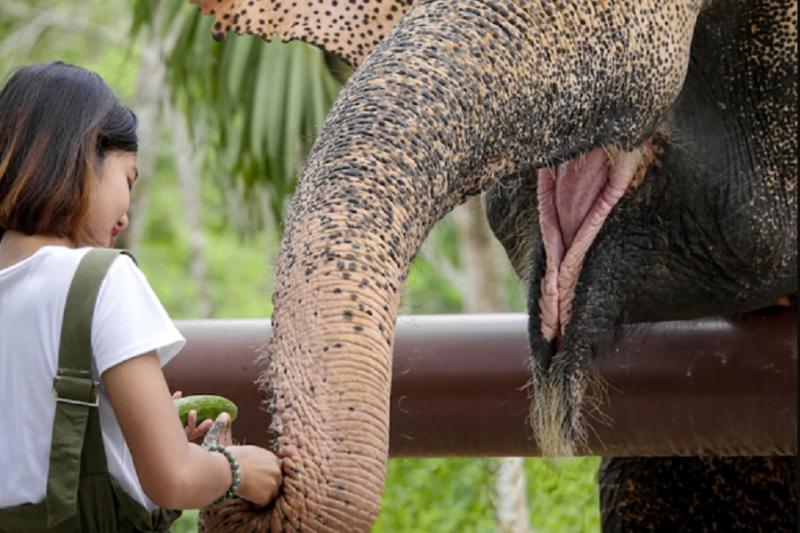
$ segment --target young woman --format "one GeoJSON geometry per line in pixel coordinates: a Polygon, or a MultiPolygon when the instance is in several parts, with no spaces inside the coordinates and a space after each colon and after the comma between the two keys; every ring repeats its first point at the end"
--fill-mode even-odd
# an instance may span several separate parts
{"type": "MultiPolygon", "coordinates": [[[[204,508],[222,496],[235,494],[257,505],[266,505],[276,494],[281,482],[280,463],[270,451],[256,446],[232,446],[208,449],[188,441],[206,431],[211,422],[182,428],[161,369],[185,343],[132,258],[121,254],[113,259],[97,295],[91,321],[92,377],[99,382],[97,408],[107,471],[116,495],[109,500],[84,492],[83,477],[76,504],[61,478],[78,475],[51,460],[53,438],[64,444],[56,414],[54,379],[59,372],[59,347],[68,291],[79,263],[91,248],[112,247],[116,236],[127,226],[131,190],[137,177],[136,119],[98,75],[78,67],[57,62],[25,67],[15,72],[0,93],[0,406],[3,423],[0,440],[0,532],[13,520],[56,511],[52,498],[74,503],[78,516],[66,522],[87,531],[95,513],[125,516],[126,510],[97,508],[111,505],[130,508],[123,498],[155,515],[160,509],[204,508]]],[[[81,454],[80,442],[68,445],[68,454],[81,454]]],[[[132,528],[120,518],[119,529],[132,528]]],[[[48,527],[58,526],[51,515],[48,527]]]]}

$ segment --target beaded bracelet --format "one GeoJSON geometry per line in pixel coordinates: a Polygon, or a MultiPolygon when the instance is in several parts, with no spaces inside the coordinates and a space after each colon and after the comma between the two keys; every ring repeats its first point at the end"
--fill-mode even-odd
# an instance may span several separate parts
{"type": "Polygon", "coordinates": [[[207,451],[222,453],[225,457],[230,465],[232,477],[232,482],[228,490],[221,496],[214,501],[211,505],[215,505],[228,499],[236,497],[239,485],[240,485],[240,466],[238,462],[228,449],[225,446],[217,444],[213,444],[207,447],[207,451]]]}

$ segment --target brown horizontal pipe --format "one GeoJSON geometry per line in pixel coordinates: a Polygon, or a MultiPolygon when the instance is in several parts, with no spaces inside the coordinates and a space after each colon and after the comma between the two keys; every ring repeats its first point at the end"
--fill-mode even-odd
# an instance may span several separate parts
{"type": "MultiPolygon", "coordinates": [[[[584,454],[614,456],[711,455],[787,455],[796,453],[797,433],[796,371],[797,361],[796,310],[776,309],[734,318],[623,326],[616,342],[595,364],[609,386],[600,410],[609,422],[595,422],[584,454]]],[[[525,315],[496,315],[402,316],[398,321],[392,383],[390,455],[394,457],[423,456],[529,456],[538,454],[526,421],[528,398],[525,386],[529,378],[525,315]]],[[[235,439],[268,446],[268,415],[261,407],[261,397],[254,382],[260,370],[253,361],[271,333],[268,320],[194,320],[176,322],[188,341],[186,348],[164,368],[171,388],[188,394],[215,393],[229,397],[239,405],[240,415],[234,426],[235,439]]]]}

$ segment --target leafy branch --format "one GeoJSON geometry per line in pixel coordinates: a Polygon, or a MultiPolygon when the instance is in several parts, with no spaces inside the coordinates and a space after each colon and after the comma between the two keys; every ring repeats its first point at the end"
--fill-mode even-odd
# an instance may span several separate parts
{"type": "Polygon", "coordinates": [[[267,190],[273,220],[282,220],[284,201],[293,191],[297,174],[342,84],[337,75],[342,66],[328,67],[333,63],[321,50],[301,42],[265,42],[253,36],[231,36],[219,44],[211,38],[211,18],[201,16],[197,8],[185,2],[154,2],[150,0],[133,0],[132,36],[155,30],[165,32],[164,60],[166,67],[166,81],[169,86],[174,105],[189,117],[192,134],[201,128],[206,134],[205,165],[223,177],[223,185],[241,185],[245,199],[253,200],[256,190],[267,190]],[[164,20],[160,28],[154,29],[153,24],[158,19],[164,20]]]}

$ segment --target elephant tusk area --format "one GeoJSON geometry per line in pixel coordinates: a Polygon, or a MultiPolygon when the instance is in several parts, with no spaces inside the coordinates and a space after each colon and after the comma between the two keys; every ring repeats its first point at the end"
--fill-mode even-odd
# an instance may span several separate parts
{"type": "MultiPolygon", "coordinates": [[[[616,341],[595,360],[595,367],[606,386],[596,412],[585,413],[591,426],[587,446],[579,454],[622,457],[693,455],[794,455],[797,450],[797,359],[796,310],[772,308],[745,315],[689,321],[626,325],[620,328],[616,341]]],[[[538,456],[528,423],[530,370],[526,315],[519,314],[402,316],[398,320],[394,353],[391,404],[390,457],[477,456],[538,456]]],[[[262,407],[262,394],[255,383],[262,367],[256,364],[257,355],[270,336],[269,320],[184,320],[175,322],[188,341],[183,351],[164,368],[170,388],[188,394],[212,393],[224,395],[239,405],[239,416],[233,427],[234,438],[239,442],[267,445],[269,416],[262,407]]]]}

